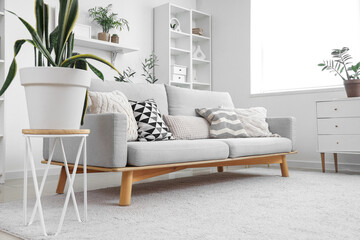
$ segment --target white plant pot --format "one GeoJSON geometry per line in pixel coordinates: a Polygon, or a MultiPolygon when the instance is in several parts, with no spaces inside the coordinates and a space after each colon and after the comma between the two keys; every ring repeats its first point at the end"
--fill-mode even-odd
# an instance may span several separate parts
{"type": "Polygon", "coordinates": [[[20,80],[25,89],[30,126],[31,129],[80,129],[81,119],[86,91],[90,86],[91,80],[89,72],[84,70],[68,68],[50,67],[31,67],[29,68],[24,68],[20,70],[20,80]]]}

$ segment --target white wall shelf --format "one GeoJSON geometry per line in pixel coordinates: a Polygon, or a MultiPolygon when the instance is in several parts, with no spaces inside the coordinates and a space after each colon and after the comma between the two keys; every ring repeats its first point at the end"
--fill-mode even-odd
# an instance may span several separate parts
{"type": "Polygon", "coordinates": [[[138,51],[139,49],[132,47],[127,46],[123,44],[120,44],[103,41],[95,39],[91,39],[81,38],[76,37],[74,41],[74,45],[80,47],[95,49],[111,52],[112,56],[111,60],[113,64],[114,63],[117,55],[118,53],[123,54],[138,51]]]}
{"type": "Polygon", "coordinates": [[[195,65],[204,64],[208,64],[212,62],[208,60],[206,60],[193,58],[193,64],[195,65]]]}
{"type": "Polygon", "coordinates": [[[0,16],[4,16],[5,15],[4,11],[0,11],[0,16]]]}
{"type": "Polygon", "coordinates": [[[158,66],[155,67],[155,76],[159,79],[159,83],[163,83],[186,88],[191,88],[203,90],[212,90],[211,69],[211,15],[196,10],[188,9],[169,3],[154,8],[154,50],[159,60],[158,66]],[[172,81],[173,77],[172,68],[173,65],[180,65],[187,68],[186,82],[178,82],[172,81]],[[205,60],[193,58],[193,51],[199,46],[206,56],[205,60]],[[173,18],[179,19],[181,32],[170,29],[170,20],[173,18]],[[203,35],[192,34],[192,28],[203,28],[203,35]]]}
{"type": "Polygon", "coordinates": [[[171,31],[171,38],[176,38],[174,39],[179,38],[190,37],[190,34],[182,32],[178,32],[178,31],[171,30],[170,33],[171,31]]]}
{"type": "Polygon", "coordinates": [[[188,50],[177,48],[171,47],[171,54],[175,55],[188,54],[191,52],[188,50]]]}

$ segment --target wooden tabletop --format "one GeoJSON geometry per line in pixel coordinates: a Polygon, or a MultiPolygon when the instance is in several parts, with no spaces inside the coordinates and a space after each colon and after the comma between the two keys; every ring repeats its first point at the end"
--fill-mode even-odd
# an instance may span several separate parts
{"type": "Polygon", "coordinates": [[[87,129],[23,129],[22,132],[23,134],[40,135],[62,135],[79,134],[89,134],[91,130],[87,129]]]}

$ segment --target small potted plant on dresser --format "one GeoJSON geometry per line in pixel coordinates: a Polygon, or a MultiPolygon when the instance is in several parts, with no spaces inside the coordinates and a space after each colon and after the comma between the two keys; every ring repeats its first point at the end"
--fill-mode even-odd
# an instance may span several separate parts
{"type": "MultiPolygon", "coordinates": [[[[118,18],[117,16],[118,14],[111,12],[112,4],[110,4],[106,7],[95,7],[88,10],[90,17],[102,27],[102,32],[98,33],[98,39],[101,40],[106,41],[110,41],[110,36],[109,31],[112,29],[119,29],[119,31],[122,31],[125,27],[129,32],[129,24],[127,20],[122,18],[118,18]]],[[[114,37],[114,41],[116,41],[116,37],[114,37]]],[[[117,43],[119,39],[117,37],[117,43]]]]}
{"type": "Polygon", "coordinates": [[[86,60],[91,59],[99,61],[109,66],[117,71],[115,67],[105,60],[91,54],[73,54],[74,39],[73,28],[77,19],[79,10],[78,1],[66,0],[60,1],[58,25],[49,35],[48,23],[49,17],[49,6],[42,0],[35,0],[36,29],[34,28],[22,18],[9,11],[11,13],[18,17],[31,35],[31,39],[25,39],[17,40],[14,45],[15,56],[10,66],[8,74],[4,83],[0,91],[0,96],[6,91],[16,75],[17,65],[15,58],[20,51],[23,44],[28,43],[35,48],[35,67],[29,67],[20,69],[20,80],[25,89],[30,126],[33,129],[79,129],[84,116],[87,104],[87,90],[90,86],[91,78],[89,72],[85,70],[89,67],[97,76],[103,79],[103,74],[86,60]]]}
{"type": "Polygon", "coordinates": [[[348,97],[360,97],[360,61],[355,65],[350,65],[352,64],[348,61],[352,58],[348,52],[350,48],[344,47],[341,49],[334,49],[331,53],[333,60],[324,60],[323,63],[318,64],[318,66],[322,67],[322,71],[327,70],[336,75],[334,76],[339,76],[343,80],[346,92],[348,97]]]}

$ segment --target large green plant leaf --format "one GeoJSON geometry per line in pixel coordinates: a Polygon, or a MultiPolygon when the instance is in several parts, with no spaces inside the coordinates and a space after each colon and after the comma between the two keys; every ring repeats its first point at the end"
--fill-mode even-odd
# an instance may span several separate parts
{"type": "Polygon", "coordinates": [[[91,54],[79,54],[65,60],[60,64],[60,67],[67,67],[71,65],[73,63],[81,59],[92,59],[103,63],[107,65],[119,73],[120,73],[112,64],[105,60],[101,58],[91,54]]]}
{"type": "Polygon", "coordinates": [[[17,40],[14,45],[14,57],[9,69],[9,71],[4,83],[0,91],[0,96],[2,96],[12,82],[16,74],[17,70],[17,66],[16,59],[15,59],[17,55],[21,49],[22,45],[27,42],[35,46],[35,44],[32,40],[24,39],[20,39],[22,40],[17,40]]]}
{"type": "Polygon", "coordinates": [[[66,43],[75,25],[75,23],[78,17],[78,0],[59,0],[60,6],[59,11],[59,15],[58,24],[59,30],[57,47],[55,50],[56,54],[56,58],[55,60],[57,64],[59,64],[63,61],[62,57],[66,46],[66,43]]]}
{"type": "Polygon", "coordinates": [[[27,29],[31,35],[36,48],[45,56],[50,63],[51,65],[56,66],[58,66],[57,65],[52,58],[52,56],[51,55],[43,44],[36,31],[33,27],[22,18],[16,15],[14,12],[8,11],[10,13],[18,17],[18,18],[24,25],[27,29]]]}
{"type": "MultiPolygon", "coordinates": [[[[45,20],[44,18],[45,14],[45,5],[43,0],[36,0],[35,3],[35,11],[36,27],[36,31],[38,35],[42,42],[44,41],[45,20]]],[[[38,56],[37,63],[38,61],[38,66],[43,66],[43,57],[41,53],[39,53],[38,56]]]]}

